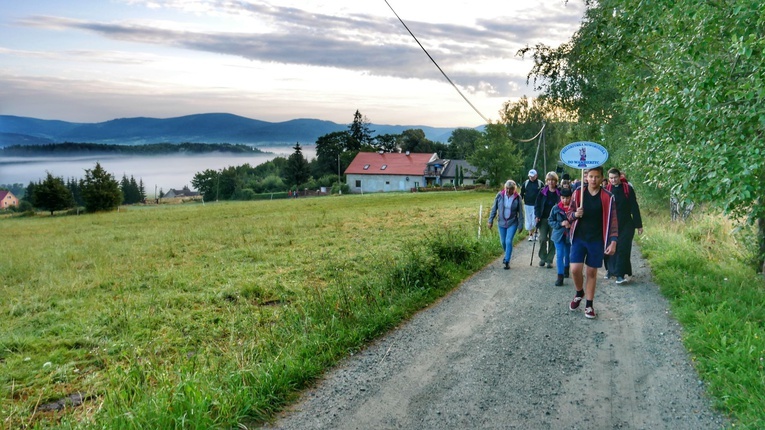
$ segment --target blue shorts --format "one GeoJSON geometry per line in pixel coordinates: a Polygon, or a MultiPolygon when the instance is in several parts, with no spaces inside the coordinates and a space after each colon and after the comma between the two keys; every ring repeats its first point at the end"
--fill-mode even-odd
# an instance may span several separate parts
{"type": "Polygon", "coordinates": [[[586,263],[587,266],[594,268],[598,268],[602,267],[604,256],[604,252],[603,243],[599,241],[589,242],[576,238],[574,238],[571,245],[570,258],[570,263],[586,263]]]}

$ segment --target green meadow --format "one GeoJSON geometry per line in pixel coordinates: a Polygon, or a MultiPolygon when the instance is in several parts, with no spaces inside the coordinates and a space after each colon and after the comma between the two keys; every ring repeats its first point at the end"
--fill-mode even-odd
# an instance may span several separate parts
{"type": "Polygon", "coordinates": [[[477,238],[479,206],[484,204],[484,220],[494,193],[444,192],[333,197],[309,199],[122,208],[119,212],[74,216],[15,218],[0,220],[8,237],[0,264],[0,420],[4,428],[46,427],[151,428],[228,428],[253,425],[268,419],[327,368],[441,296],[500,254],[496,236],[477,238]]]}

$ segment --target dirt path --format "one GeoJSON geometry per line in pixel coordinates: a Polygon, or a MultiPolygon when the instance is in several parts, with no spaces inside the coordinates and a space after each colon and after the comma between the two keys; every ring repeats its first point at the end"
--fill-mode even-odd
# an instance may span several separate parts
{"type": "Polygon", "coordinates": [[[268,429],[714,429],[726,427],[726,419],[713,411],[680,340],[681,328],[669,315],[667,303],[651,281],[648,267],[635,248],[633,255],[635,278],[622,286],[599,278],[595,304],[598,320],[586,320],[581,309],[569,312],[568,304],[574,294],[572,279],[566,279],[563,287],[553,287],[556,271],[529,264],[531,244],[525,241],[516,247],[509,272],[502,269],[500,259],[483,269],[447,297],[415,316],[412,320],[330,372],[317,387],[304,393],[300,402],[268,429]]]}

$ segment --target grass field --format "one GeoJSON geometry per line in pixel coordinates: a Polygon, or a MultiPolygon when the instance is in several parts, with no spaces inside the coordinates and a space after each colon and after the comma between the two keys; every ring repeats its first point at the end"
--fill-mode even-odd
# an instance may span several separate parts
{"type": "Polygon", "coordinates": [[[440,193],[380,195],[131,208],[115,213],[76,216],[17,218],[0,220],[8,241],[0,261],[0,407],[3,427],[196,428],[230,428],[264,421],[329,366],[448,291],[501,252],[495,236],[476,239],[479,205],[487,212],[494,193],[448,192],[440,193]]]}
{"type": "Polygon", "coordinates": [[[683,341],[718,408],[733,418],[735,428],[765,429],[765,281],[749,263],[752,249],[748,244],[754,240],[754,233],[747,228],[736,235],[732,224],[720,215],[698,213],[686,222],[671,223],[668,214],[649,210],[644,212],[645,236],[640,238],[641,250],[650,263],[654,280],[671,303],[673,316],[680,322],[684,329],[683,341]]]}

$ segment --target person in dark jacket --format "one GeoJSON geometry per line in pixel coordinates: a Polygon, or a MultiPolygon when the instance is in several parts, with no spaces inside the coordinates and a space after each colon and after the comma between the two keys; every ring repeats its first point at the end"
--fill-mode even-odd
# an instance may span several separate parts
{"type": "Polygon", "coordinates": [[[627,276],[632,276],[632,268],[630,258],[632,243],[636,230],[641,235],[643,231],[642,219],[634,188],[631,185],[617,168],[612,168],[608,171],[609,183],[606,189],[614,195],[618,225],[618,238],[616,252],[613,256],[609,256],[606,261],[607,276],[615,276],[617,285],[628,281],[627,276]]]}
{"type": "Polygon", "coordinates": [[[548,222],[549,215],[553,207],[559,203],[560,199],[560,191],[557,187],[558,178],[557,173],[552,171],[546,174],[546,185],[538,194],[534,209],[539,233],[539,249],[538,254],[539,260],[539,266],[546,266],[552,269],[552,263],[555,256],[555,246],[551,238],[552,231],[548,222]]]}
{"type": "Polygon", "coordinates": [[[536,240],[535,234],[536,222],[536,217],[534,213],[534,208],[538,194],[544,185],[538,178],[537,170],[531,169],[528,173],[528,180],[524,181],[520,190],[520,195],[524,202],[525,218],[525,227],[529,233],[528,241],[536,240]]]}
{"type": "Polygon", "coordinates": [[[516,232],[523,229],[524,210],[520,196],[517,191],[517,184],[511,180],[507,180],[503,189],[495,197],[490,213],[488,221],[488,228],[491,229],[495,218],[498,219],[498,227],[500,243],[505,253],[503,260],[504,270],[509,269],[509,263],[512,257],[513,245],[513,239],[516,232]]]}

